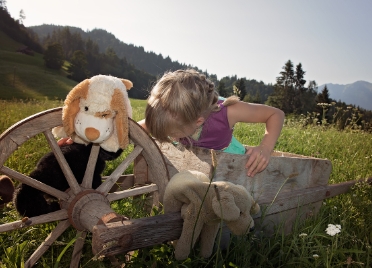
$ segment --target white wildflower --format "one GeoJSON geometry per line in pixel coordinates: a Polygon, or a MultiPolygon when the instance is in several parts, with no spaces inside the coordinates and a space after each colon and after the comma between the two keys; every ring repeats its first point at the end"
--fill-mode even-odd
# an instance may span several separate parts
{"type": "Polygon", "coordinates": [[[318,257],[319,259],[319,255],[317,254],[313,254],[313,258],[317,259],[318,257]]]}
{"type": "Polygon", "coordinates": [[[308,235],[306,233],[303,233],[299,234],[299,237],[306,237],[308,235]]]}
{"type": "Polygon", "coordinates": [[[328,224],[328,228],[326,230],[327,234],[331,236],[335,236],[333,235],[337,234],[341,232],[341,225],[335,224],[337,225],[332,224],[328,224]]]}

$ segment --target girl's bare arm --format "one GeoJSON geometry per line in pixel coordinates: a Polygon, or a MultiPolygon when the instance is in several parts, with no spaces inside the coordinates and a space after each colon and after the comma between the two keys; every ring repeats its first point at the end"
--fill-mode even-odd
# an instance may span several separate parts
{"type": "Polygon", "coordinates": [[[256,173],[260,172],[266,168],[269,162],[271,153],[274,148],[278,138],[279,138],[282,128],[284,120],[284,113],[279,109],[269,106],[259,104],[255,104],[243,102],[239,102],[228,107],[228,118],[230,126],[233,127],[237,122],[254,123],[265,123],[266,127],[264,136],[259,146],[251,147],[247,152],[250,156],[250,157],[246,165],[247,171],[247,175],[253,177],[256,173]]]}

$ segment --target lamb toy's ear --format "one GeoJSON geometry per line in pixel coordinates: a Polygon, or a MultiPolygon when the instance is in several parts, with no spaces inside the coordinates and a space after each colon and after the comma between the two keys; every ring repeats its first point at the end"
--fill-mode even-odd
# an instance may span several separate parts
{"type": "Polygon", "coordinates": [[[89,79],[86,79],[77,85],[70,91],[65,100],[62,115],[62,120],[65,132],[66,132],[67,136],[71,136],[70,137],[74,134],[75,130],[74,125],[74,120],[76,116],[80,109],[79,107],[80,99],[82,98],[86,99],[88,94],[89,84],[89,79]]]}
{"type": "Polygon", "coordinates": [[[123,94],[119,89],[115,89],[111,102],[111,108],[118,113],[116,114],[115,119],[115,124],[119,146],[121,149],[125,149],[128,145],[129,144],[128,129],[128,114],[123,100],[124,100],[123,94]]]}
{"type": "Polygon", "coordinates": [[[212,207],[215,214],[220,218],[227,221],[234,221],[238,219],[240,215],[240,209],[236,206],[234,198],[232,194],[224,190],[223,191],[219,191],[219,196],[220,196],[219,200],[218,200],[217,196],[213,197],[212,202],[212,207]]]}

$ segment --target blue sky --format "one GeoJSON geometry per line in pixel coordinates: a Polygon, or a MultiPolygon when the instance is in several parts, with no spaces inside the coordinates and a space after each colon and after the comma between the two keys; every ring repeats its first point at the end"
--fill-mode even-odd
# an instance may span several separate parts
{"type": "Polygon", "coordinates": [[[290,59],[296,65],[301,62],[306,73],[305,80],[314,80],[320,85],[327,83],[348,84],[361,80],[372,82],[372,0],[366,0],[254,0],[191,0],[187,1],[165,0],[108,0],[104,1],[68,0],[7,0],[7,8],[13,18],[18,19],[21,8],[27,17],[24,21],[25,26],[48,24],[79,27],[84,30],[103,29],[113,34],[123,42],[143,47],[147,51],[152,51],[182,63],[191,64],[218,76],[219,79],[225,76],[235,75],[274,84],[286,61],[290,59]]]}

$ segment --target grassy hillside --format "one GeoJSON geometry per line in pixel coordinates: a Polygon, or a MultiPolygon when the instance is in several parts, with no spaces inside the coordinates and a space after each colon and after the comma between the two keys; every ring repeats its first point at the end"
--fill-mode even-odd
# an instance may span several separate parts
{"type": "Polygon", "coordinates": [[[30,99],[42,100],[47,99],[64,99],[67,94],[76,83],[76,82],[67,78],[64,70],[58,71],[47,69],[44,65],[43,55],[36,53],[32,56],[16,52],[18,48],[23,47],[23,45],[14,41],[1,31],[0,32],[0,99],[21,99],[25,100],[30,99]]]}

